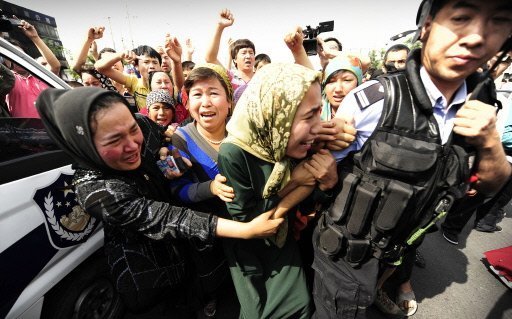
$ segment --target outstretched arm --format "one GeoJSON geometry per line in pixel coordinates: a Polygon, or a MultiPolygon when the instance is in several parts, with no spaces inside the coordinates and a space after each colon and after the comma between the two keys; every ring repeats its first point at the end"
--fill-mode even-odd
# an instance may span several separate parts
{"type": "Polygon", "coordinates": [[[218,55],[221,37],[223,32],[225,28],[231,26],[234,22],[234,18],[232,13],[227,9],[223,9],[220,13],[220,19],[216,26],[214,35],[207,50],[206,56],[205,58],[206,62],[215,64],[222,65],[218,59],[218,55]]]}
{"type": "Polygon", "coordinates": [[[294,58],[295,63],[306,67],[311,69],[315,69],[314,68],[303,46],[303,33],[301,27],[296,27],[293,31],[289,33],[285,36],[284,40],[286,44],[290,50],[294,58]]]}
{"type": "Polygon", "coordinates": [[[167,55],[171,58],[172,64],[172,75],[175,82],[175,85],[178,91],[183,87],[184,81],[183,71],[181,62],[182,48],[177,38],[176,37],[172,37],[167,33],[165,43],[165,48],[167,55]]]}
{"type": "Polygon", "coordinates": [[[39,36],[35,27],[30,24],[25,20],[21,20],[21,24],[19,27],[28,38],[32,41],[39,51],[45,60],[47,61],[51,68],[51,70],[54,74],[59,75],[60,69],[61,64],[57,58],[51,50],[46,44],[39,36]]]}
{"type": "Polygon", "coordinates": [[[193,61],[192,59],[195,49],[190,38],[187,38],[185,43],[186,49],[186,57],[185,61],[193,61]]]}
{"type": "Polygon", "coordinates": [[[94,41],[103,37],[103,33],[106,27],[90,27],[87,33],[87,36],[83,44],[72,68],[75,72],[80,74],[83,66],[86,62],[89,50],[94,41]]]}
{"type": "Polygon", "coordinates": [[[127,76],[123,72],[113,69],[114,64],[120,61],[124,60],[129,63],[136,58],[136,54],[132,51],[128,51],[123,53],[118,53],[106,55],[95,63],[95,67],[97,71],[103,74],[118,83],[125,85],[127,84],[127,76]]]}

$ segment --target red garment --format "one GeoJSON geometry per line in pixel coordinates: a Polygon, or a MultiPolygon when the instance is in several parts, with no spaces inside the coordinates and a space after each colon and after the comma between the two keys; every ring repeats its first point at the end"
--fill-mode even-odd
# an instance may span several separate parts
{"type": "Polygon", "coordinates": [[[25,77],[13,71],[15,78],[15,84],[14,86],[7,96],[9,111],[12,117],[35,118],[39,118],[39,115],[35,106],[35,102],[40,93],[48,87],[46,83],[31,75],[25,77]]]}
{"type": "Polygon", "coordinates": [[[512,282],[512,246],[502,248],[485,252],[484,254],[492,267],[499,271],[499,275],[504,276],[507,280],[512,282]]]}
{"type": "Polygon", "coordinates": [[[177,123],[180,123],[187,119],[189,115],[189,111],[180,103],[177,103],[175,107],[175,115],[174,115],[176,124],[177,123]]]}

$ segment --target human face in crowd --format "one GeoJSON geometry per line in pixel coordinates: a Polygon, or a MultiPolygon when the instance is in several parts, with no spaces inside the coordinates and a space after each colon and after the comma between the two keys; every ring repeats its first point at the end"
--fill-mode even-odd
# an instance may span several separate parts
{"type": "Polygon", "coordinates": [[[270,63],[263,61],[261,61],[255,68],[255,72],[262,68],[264,66],[268,64],[270,64],[270,63]]]}
{"type": "Polygon", "coordinates": [[[330,78],[328,83],[325,86],[324,91],[329,102],[331,106],[334,110],[338,110],[337,109],[347,94],[352,90],[357,87],[357,77],[353,73],[349,71],[344,71],[339,71],[330,78]]]}
{"type": "Polygon", "coordinates": [[[489,60],[498,51],[512,31],[512,2],[508,0],[467,0],[463,1],[452,0],[443,6],[434,19],[428,18],[422,30],[422,40],[423,44],[422,55],[422,63],[435,84],[439,87],[458,86],[468,76],[489,60]]]}
{"type": "Polygon", "coordinates": [[[148,108],[148,117],[153,121],[163,126],[167,126],[171,123],[174,116],[174,109],[165,103],[162,103],[158,102],[153,104],[148,108]]]}
{"type": "Polygon", "coordinates": [[[121,171],[126,171],[133,170],[139,167],[141,163],[141,147],[143,140],[143,135],[137,123],[127,107],[123,103],[117,102],[108,108],[100,110],[94,115],[91,125],[93,132],[93,138],[96,150],[107,166],[113,169],[121,171]]]}
{"type": "MultiPolygon", "coordinates": [[[[340,51],[340,49],[338,45],[335,41],[331,40],[332,41],[324,41],[322,46],[318,43],[317,47],[317,51],[321,52],[322,51],[326,49],[328,50],[335,51],[340,51]]],[[[319,54],[320,62],[323,68],[327,64],[329,60],[325,56],[324,54],[319,54]]]]}
{"type": "Polygon", "coordinates": [[[138,61],[138,68],[139,72],[143,78],[147,80],[149,72],[152,71],[161,71],[161,66],[159,60],[156,58],[151,57],[147,55],[145,55],[140,59],[138,61]]]}
{"type": "Polygon", "coordinates": [[[300,103],[296,112],[292,125],[289,139],[286,150],[286,155],[291,158],[300,159],[306,157],[307,153],[311,148],[314,141],[317,135],[311,129],[320,123],[321,103],[321,91],[320,84],[315,82],[311,86],[300,103]]]}
{"type": "Polygon", "coordinates": [[[407,56],[407,51],[405,50],[400,50],[398,51],[392,51],[388,52],[387,58],[385,62],[384,61],[385,65],[392,64],[394,65],[397,70],[404,70],[405,68],[407,56]]]}
{"type": "Polygon", "coordinates": [[[164,50],[160,50],[158,51],[161,56],[162,59],[161,70],[168,73],[171,72],[171,59],[164,50]]]}
{"type": "Polygon", "coordinates": [[[188,102],[190,115],[197,121],[197,124],[207,131],[213,132],[225,127],[226,121],[231,105],[228,99],[225,89],[217,78],[210,78],[196,81],[190,88],[188,102]]]}
{"type": "Polygon", "coordinates": [[[184,80],[186,80],[188,76],[193,69],[190,69],[186,68],[188,69],[183,69],[183,72],[184,80]]]}
{"type": "Polygon", "coordinates": [[[248,47],[247,48],[243,48],[238,51],[235,58],[235,62],[238,70],[243,71],[248,71],[253,72],[254,68],[255,58],[255,54],[253,49],[248,47]]]}
{"type": "Polygon", "coordinates": [[[168,74],[164,72],[158,72],[154,74],[153,75],[150,85],[151,91],[154,91],[159,89],[163,89],[168,90],[168,91],[172,97],[174,94],[174,90],[172,82],[168,74]]]}
{"type": "Polygon", "coordinates": [[[84,86],[88,86],[101,87],[101,83],[99,79],[98,79],[94,76],[88,73],[84,72],[80,75],[82,75],[82,82],[84,86]]]}
{"type": "Polygon", "coordinates": [[[331,40],[332,41],[328,41],[324,42],[323,47],[324,48],[326,48],[332,51],[340,51],[340,49],[337,43],[336,42],[331,40]]]}

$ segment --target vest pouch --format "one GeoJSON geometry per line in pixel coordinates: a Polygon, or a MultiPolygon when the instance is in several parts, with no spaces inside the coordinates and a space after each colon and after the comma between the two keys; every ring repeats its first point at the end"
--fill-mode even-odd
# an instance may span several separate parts
{"type": "Polygon", "coordinates": [[[413,184],[419,180],[428,179],[433,174],[433,170],[438,157],[439,150],[435,144],[389,133],[384,133],[379,140],[371,140],[371,150],[374,158],[367,171],[392,179],[396,179],[413,184]]]}
{"type": "Polygon", "coordinates": [[[380,198],[381,188],[366,182],[361,182],[356,188],[350,211],[351,211],[347,224],[347,231],[354,236],[358,236],[361,235],[368,224],[367,220],[374,211],[377,203],[380,198]]]}
{"type": "Polygon", "coordinates": [[[329,208],[327,212],[329,216],[335,223],[339,223],[347,214],[355,191],[360,179],[357,175],[350,173],[344,172],[340,174],[340,180],[342,180],[342,188],[334,202],[329,208]]]}
{"type": "Polygon", "coordinates": [[[360,266],[358,265],[362,264],[369,255],[369,248],[371,247],[370,240],[348,239],[348,246],[347,251],[345,259],[352,267],[360,266]]]}
{"type": "Polygon", "coordinates": [[[384,233],[388,232],[394,229],[408,205],[409,201],[414,194],[413,186],[395,180],[391,180],[385,189],[382,201],[384,201],[374,221],[374,225],[377,230],[384,233]]]}
{"type": "Polygon", "coordinates": [[[337,229],[335,225],[327,225],[327,227],[321,230],[319,235],[318,246],[321,251],[328,256],[332,258],[336,257],[342,250],[346,244],[346,240],[341,231],[337,229]]]}
{"type": "Polygon", "coordinates": [[[468,182],[470,177],[470,166],[472,166],[469,154],[464,149],[464,148],[458,145],[451,145],[447,154],[443,174],[441,178],[439,187],[442,189],[449,189],[452,194],[457,198],[463,197],[469,186],[468,182]]]}

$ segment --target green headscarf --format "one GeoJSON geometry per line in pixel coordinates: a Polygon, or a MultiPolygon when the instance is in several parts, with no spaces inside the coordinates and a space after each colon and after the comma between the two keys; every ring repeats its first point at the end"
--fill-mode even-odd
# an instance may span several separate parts
{"type": "Polygon", "coordinates": [[[330,60],[325,69],[322,84],[322,94],[323,106],[321,116],[322,121],[329,121],[332,117],[331,110],[331,106],[329,102],[325,93],[325,87],[327,83],[329,83],[330,78],[337,72],[341,70],[350,72],[354,74],[357,79],[357,85],[362,84],[362,70],[361,63],[360,59],[354,56],[339,56],[331,60],[330,60]]]}
{"type": "Polygon", "coordinates": [[[272,172],[263,191],[263,197],[267,198],[276,193],[287,183],[290,177],[290,161],[285,155],[293,120],[298,107],[310,86],[316,81],[321,81],[320,73],[296,64],[272,63],[256,73],[239,101],[227,126],[228,136],[223,143],[233,143],[249,153],[265,161],[275,164],[272,172]]]}

